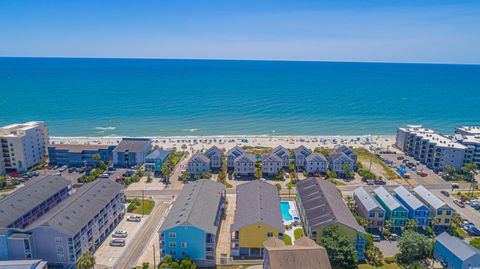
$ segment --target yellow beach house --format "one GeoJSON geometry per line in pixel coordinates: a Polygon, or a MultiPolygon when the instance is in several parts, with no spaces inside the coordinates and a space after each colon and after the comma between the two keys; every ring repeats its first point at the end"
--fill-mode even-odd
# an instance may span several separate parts
{"type": "Polygon", "coordinates": [[[431,211],[431,222],[435,230],[438,229],[450,227],[454,213],[454,210],[450,206],[428,190],[424,186],[420,185],[412,189],[415,196],[429,207],[431,211]]]}
{"type": "Polygon", "coordinates": [[[240,185],[236,188],[236,209],[233,223],[231,227],[231,255],[239,257],[263,257],[264,247],[264,242],[270,238],[274,237],[283,240],[284,228],[280,206],[280,199],[278,193],[277,188],[273,185],[261,180],[256,180],[251,182],[240,185]]]}

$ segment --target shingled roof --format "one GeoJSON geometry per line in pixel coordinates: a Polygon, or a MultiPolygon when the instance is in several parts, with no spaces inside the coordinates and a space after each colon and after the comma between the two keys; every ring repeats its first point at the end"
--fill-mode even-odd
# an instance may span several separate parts
{"type": "Polygon", "coordinates": [[[294,241],[295,245],[291,246],[285,245],[284,241],[278,239],[274,237],[268,239],[264,244],[264,246],[268,254],[270,268],[281,269],[301,268],[304,269],[330,269],[332,268],[325,248],[317,244],[312,240],[304,236],[294,241]]]}
{"type": "Polygon", "coordinates": [[[146,138],[123,138],[119,144],[115,148],[112,152],[123,152],[127,151],[132,152],[141,152],[147,145],[151,143],[150,139],[146,138]]]}
{"type": "Polygon", "coordinates": [[[226,188],[223,184],[217,183],[207,179],[202,179],[186,184],[171,209],[160,229],[161,232],[171,228],[179,226],[193,226],[212,234],[216,234],[218,226],[215,222],[220,198],[225,192],[226,188]]]}
{"type": "Polygon", "coordinates": [[[276,186],[273,185],[261,180],[256,180],[237,186],[236,190],[237,196],[234,223],[232,226],[232,231],[237,231],[244,227],[257,223],[263,223],[283,233],[284,229],[280,206],[280,200],[276,186]]]}
{"type": "Polygon", "coordinates": [[[21,188],[8,195],[0,200],[0,227],[6,227],[42,203],[47,199],[72,184],[70,181],[60,176],[49,176],[34,180],[31,181],[21,188]]]}
{"type": "Polygon", "coordinates": [[[30,230],[37,227],[52,227],[61,232],[70,236],[74,236],[91,220],[119,193],[123,191],[123,186],[109,179],[99,179],[81,186],[76,192],[38,220],[26,228],[30,230]]]}
{"type": "Polygon", "coordinates": [[[365,233],[363,227],[358,224],[339,194],[334,184],[319,178],[309,178],[297,182],[297,192],[299,196],[311,229],[316,230],[326,227],[330,225],[339,223],[356,230],[361,233],[365,233]]]}

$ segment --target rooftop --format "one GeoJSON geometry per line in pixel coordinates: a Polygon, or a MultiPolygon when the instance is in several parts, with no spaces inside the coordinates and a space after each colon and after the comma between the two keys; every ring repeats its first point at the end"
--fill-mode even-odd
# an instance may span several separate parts
{"type": "Polygon", "coordinates": [[[216,234],[218,229],[217,225],[215,221],[219,204],[220,197],[224,194],[226,189],[224,185],[207,179],[202,179],[186,184],[176,200],[160,229],[161,232],[171,228],[179,226],[194,226],[212,234],[216,234]]]}
{"type": "Polygon", "coordinates": [[[156,149],[154,149],[151,153],[146,156],[145,159],[161,159],[162,161],[165,160],[172,150],[156,149]]]}
{"type": "Polygon", "coordinates": [[[89,145],[69,144],[49,144],[48,146],[49,148],[53,147],[58,150],[67,150],[71,152],[81,152],[86,150],[90,150],[94,151],[102,149],[107,149],[110,147],[112,147],[112,145],[89,145]]]}
{"type": "Polygon", "coordinates": [[[413,189],[413,192],[417,194],[420,197],[433,208],[436,209],[440,208],[446,205],[448,205],[447,204],[435,195],[428,190],[424,187],[424,186],[420,185],[413,189]]]}
{"type": "Polygon", "coordinates": [[[385,204],[388,208],[392,211],[400,207],[406,210],[406,208],[392,195],[383,187],[379,187],[374,190],[374,192],[385,204]]]}
{"type": "Polygon", "coordinates": [[[284,229],[280,206],[280,200],[277,189],[274,185],[268,183],[262,180],[256,180],[237,186],[236,192],[237,194],[236,203],[236,208],[234,222],[232,226],[232,231],[237,231],[244,227],[257,223],[263,223],[283,233],[284,229]]]}
{"type": "Polygon", "coordinates": [[[312,240],[304,236],[294,241],[296,245],[289,246],[285,245],[284,241],[280,240],[277,238],[273,237],[264,242],[264,246],[267,251],[271,268],[280,269],[300,268],[305,269],[330,269],[331,267],[329,259],[325,248],[317,244],[312,240]]]}
{"type": "Polygon", "coordinates": [[[421,201],[410,192],[403,186],[399,186],[393,190],[397,195],[399,197],[411,208],[414,210],[418,209],[422,207],[426,207],[421,201]]]}
{"type": "Polygon", "coordinates": [[[0,135],[5,136],[16,136],[18,131],[22,131],[22,132],[27,130],[41,126],[44,126],[44,122],[38,121],[31,121],[22,124],[18,124],[18,123],[8,125],[1,127],[0,128],[0,135]]]}
{"type": "Polygon", "coordinates": [[[297,193],[299,196],[311,229],[316,230],[326,227],[332,224],[339,223],[352,228],[361,233],[365,233],[363,227],[358,224],[344,202],[337,190],[334,184],[319,178],[308,178],[297,183],[297,193]]]}
{"type": "Polygon", "coordinates": [[[461,126],[456,128],[455,129],[456,133],[462,133],[468,135],[480,135],[480,126],[461,126]]]}
{"type": "Polygon", "coordinates": [[[300,146],[294,150],[294,155],[299,155],[301,154],[305,156],[305,157],[311,154],[312,152],[311,150],[302,145],[300,146]]]}
{"type": "Polygon", "coordinates": [[[118,145],[113,151],[116,152],[123,152],[127,151],[132,152],[141,152],[147,145],[151,143],[150,139],[146,138],[123,138],[119,144],[118,145]]]}
{"type": "Polygon", "coordinates": [[[475,255],[480,255],[480,250],[477,249],[469,244],[458,238],[450,235],[446,232],[444,232],[436,237],[436,243],[438,242],[446,248],[462,261],[464,261],[475,255]]]}
{"type": "Polygon", "coordinates": [[[366,191],[363,187],[358,187],[360,188],[355,189],[353,193],[363,205],[368,211],[372,210],[376,208],[381,208],[383,211],[383,209],[379,203],[371,196],[371,194],[366,191]]]}
{"type": "Polygon", "coordinates": [[[69,197],[28,227],[26,229],[31,229],[42,226],[45,227],[52,227],[65,234],[71,236],[75,235],[91,220],[119,193],[123,191],[123,186],[109,179],[98,179],[80,187],[74,194],[69,197]]]}
{"type": "Polygon", "coordinates": [[[42,203],[47,199],[72,184],[70,181],[60,176],[49,176],[38,179],[32,180],[23,187],[18,189],[0,200],[0,227],[5,227],[21,217],[42,203]]]}
{"type": "Polygon", "coordinates": [[[320,153],[316,152],[311,153],[313,154],[308,155],[305,159],[307,161],[315,161],[319,162],[322,161],[326,162],[327,161],[324,155],[320,153]]]}

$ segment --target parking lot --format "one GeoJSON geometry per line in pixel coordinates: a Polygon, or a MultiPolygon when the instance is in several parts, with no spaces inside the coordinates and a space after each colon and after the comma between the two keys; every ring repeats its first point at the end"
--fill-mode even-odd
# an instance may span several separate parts
{"type": "Polygon", "coordinates": [[[127,221],[128,216],[135,215],[133,214],[127,213],[122,221],[118,225],[115,229],[115,231],[121,230],[127,232],[128,236],[125,238],[120,238],[125,240],[125,247],[120,247],[110,246],[109,244],[111,240],[115,239],[111,235],[106,239],[95,253],[96,260],[96,264],[101,267],[110,268],[114,268],[115,264],[119,259],[122,256],[126,254],[131,250],[134,238],[142,231],[145,224],[150,216],[144,216],[140,222],[131,222],[127,221]]]}

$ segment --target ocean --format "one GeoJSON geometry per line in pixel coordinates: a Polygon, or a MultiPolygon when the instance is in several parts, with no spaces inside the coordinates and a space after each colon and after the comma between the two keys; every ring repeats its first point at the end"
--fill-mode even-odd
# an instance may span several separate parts
{"type": "Polygon", "coordinates": [[[419,124],[451,134],[455,126],[462,125],[480,125],[480,65],[454,65],[363,63],[270,61],[180,60],[132,59],[12,58],[0,58],[0,125],[35,120],[45,121],[52,136],[158,136],[193,135],[393,135],[397,127],[409,124],[419,124]]]}

